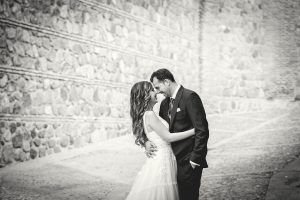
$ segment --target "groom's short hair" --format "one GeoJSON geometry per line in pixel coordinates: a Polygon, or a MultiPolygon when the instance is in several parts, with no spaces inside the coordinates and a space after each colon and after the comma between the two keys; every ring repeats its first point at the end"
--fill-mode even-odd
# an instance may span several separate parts
{"type": "Polygon", "coordinates": [[[160,69],[156,70],[158,71],[153,72],[151,76],[150,80],[152,83],[155,76],[159,81],[164,81],[162,80],[168,79],[173,82],[175,82],[175,80],[173,74],[167,69],[164,68],[160,69]]]}

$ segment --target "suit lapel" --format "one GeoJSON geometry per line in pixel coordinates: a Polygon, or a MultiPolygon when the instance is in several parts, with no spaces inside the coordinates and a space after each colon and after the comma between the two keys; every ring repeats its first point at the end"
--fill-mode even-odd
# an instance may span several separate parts
{"type": "Polygon", "coordinates": [[[180,100],[183,92],[183,87],[181,86],[177,93],[173,107],[171,113],[171,114],[170,129],[169,127],[170,131],[173,126],[174,120],[178,106],[180,100]]]}

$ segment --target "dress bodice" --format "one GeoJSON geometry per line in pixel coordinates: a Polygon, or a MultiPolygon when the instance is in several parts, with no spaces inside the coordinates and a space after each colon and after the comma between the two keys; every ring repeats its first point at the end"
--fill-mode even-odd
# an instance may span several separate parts
{"type": "MultiPolygon", "coordinates": [[[[158,149],[165,148],[169,148],[171,147],[170,143],[162,139],[154,130],[148,131],[147,128],[147,121],[145,119],[145,115],[144,118],[144,128],[148,139],[154,143],[157,147],[158,149]]],[[[158,117],[163,124],[168,128],[169,126],[168,124],[164,119],[159,116],[158,117]]]]}

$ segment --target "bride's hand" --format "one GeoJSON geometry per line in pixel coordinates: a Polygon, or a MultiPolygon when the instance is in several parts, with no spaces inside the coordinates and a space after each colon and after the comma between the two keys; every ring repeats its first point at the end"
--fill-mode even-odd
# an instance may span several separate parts
{"type": "Polygon", "coordinates": [[[157,151],[157,147],[156,146],[153,142],[149,141],[148,140],[145,144],[145,153],[148,158],[151,158],[155,156],[155,152],[157,151]]]}

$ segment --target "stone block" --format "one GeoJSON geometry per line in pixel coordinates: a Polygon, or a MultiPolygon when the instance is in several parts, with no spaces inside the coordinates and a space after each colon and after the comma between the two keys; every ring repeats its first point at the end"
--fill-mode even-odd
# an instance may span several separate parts
{"type": "Polygon", "coordinates": [[[68,16],[68,6],[67,5],[63,5],[60,9],[60,16],[63,18],[67,18],[68,16]]]}
{"type": "Polygon", "coordinates": [[[13,48],[14,48],[14,52],[20,56],[24,57],[25,55],[25,50],[24,45],[19,42],[15,42],[13,48]]]}
{"type": "Polygon", "coordinates": [[[72,85],[70,92],[70,98],[69,96],[70,101],[71,101],[75,102],[79,100],[79,96],[75,87],[73,86],[72,85]]]}
{"type": "Polygon", "coordinates": [[[52,108],[50,105],[47,105],[44,107],[45,111],[44,109],[45,114],[50,115],[54,114],[53,113],[52,108]]]}
{"type": "Polygon", "coordinates": [[[16,114],[21,114],[22,110],[22,104],[19,102],[15,102],[13,105],[13,112],[11,113],[16,114]]]}
{"type": "Polygon", "coordinates": [[[46,133],[45,129],[41,129],[43,130],[39,130],[37,133],[39,138],[45,138],[46,133]]]}
{"type": "Polygon", "coordinates": [[[39,147],[39,157],[45,157],[46,155],[46,148],[44,146],[40,146],[42,147],[39,147]]]}
{"type": "Polygon", "coordinates": [[[6,164],[10,163],[14,161],[14,150],[11,144],[6,144],[3,146],[1,160],[6,164]]]}
{"type": "Polygon", "coordinates": [[[66,101],[68,98],[68,92],[66,88],[61,88],[60,91],[60,96],[63,101],[66,101]]]}
{"type": "Polygon", "coordinates": [[[19,56],[15,54],[14,56],[13,54],[12,61],[15,66],[19,66],[22,65],[22,62],[19,56]]]}
{"type": "Polygon", "coordinates": [[[47,149],[46,151],[46,155],[52,155],[54,152],[54,150],[52,149],[47,149]]]}
{"type": "Polygon", "coordinates": [[[24,140],[22,146],[23,151],[25,152],[29,152],[30,150],[30,148],[31,146],[29,141],[24,140]]]}
{"type": "Polygon", "coordinates": [[[11,122],[13,123],[10,123],[9,127],[10,129],[10,131],[12,134],[16,131],[17,127],[17,126],[15,122],[11,122]]]}
{"type": "Polygon", "coordinates": [[[65,148],[66,147],[69,145],[70,141],[69,137],[67,136],[62,136],[60,139],[60,145],[65,148]]]}
{"type": "Polygon", "coordinates": [[[21,159],[21,153],[24,153],[21,148],[16,148],[18,149],[14,149],[14,158],[16,161],[20,161],[21,159]]]}
{"type": "Polygon", "coordinates": [[[82,147],[84,144],[83,138],[80,136],[79,137],[75,137],[74,140],[74,146],[75,148],[82,147]]]}
{"type": "Polygon", "coordinates": [[[35,66],[36,66],[36,69],[43,71],[47,71],[48,66],[48,62],[46,58],[45,57],[42,57],[38,58],[38,59],[35,66]]]}
{"type": "Polygon", "coordinates": [[[31,159],[35,159],[38,155],[38,149],[36,148],[31,148],[30,151],[30,157],[31,159]]]}
{"type": "Polygon", "coordinates": [[[7,45],[8,47],[8,48],[11,52],[11,42],[8,40],[5,39],[7,38],[3,35],[1,36],[0,37],[0,47],[2,48],[6,48],[7,45]],[[10,44],[8,43],[9,41],[10,43],[10,44]]]}
{"type": "Polygon", "coordinates": [[[20,152],[19,157],[20,161],[23,162],[27,160],[27,156],[25,152],[21,151],[23,152],[20,152]]]}
{"type": "Polygon", "coordinates": [[[298,80],[297,78],[296,85],[294,91],[294,98],[297,102],[298,101],[300,100],[300,75],[298,75],[298,80]]]}
{"type": "Polygon", "coordinates": [[[38,129],[34,128],[29,132],[31,133],[31,137],[34,138],[37,136],[37,130],[38,129]]]}
{"type": "Polygon", "coordinates": [[[56,141],[53,139],[51,139],[47,141],[49,149],[50,148],[54,148],[56,144],[56,141]]]}
{"type": "Polygon", "coordinates": [[[36,45],[33,45],[32,48],[32,55],[34,58],[38,58],[39,57],[39,53],[36,45]]]}
{"type": "Polygon", "coordinates": [[[42,39],[42,44],[43,48],[48,50],[51,49],[51,43],[49,38],[45,37],[42,39]]]}
{"type": "Polygon", "coordinates": [[[23,139],[29,141],[32,139],[31,136],[30,132],[28,130],[25,126],[22,126],[23,132],[23,139]]]}
{"type": "Polygon", "coordinates": [[[6,30],[6,34],[9,39],[14,39],[15,38],[17,33],[16,34],[16,29],[15,28],[7,27],[6,30]]]}
{"type": "Polygon", "coordinates": [[[13,136],[12,139],[12,143],[14,148],[21,148],[23,143],[23,135],[19,134],[17,134],[13,136]]]}
{"type": "Polygon", "coordinates": [[[10,142],[12,137],[11,134],[11,132],[7,129],[5,129],[3,134],[3,138],[5,142],[10,142]]]}
{"type": "Polygon", "coordinates": [[[30,43],[31,41],[31,35],[29,31],[25,30],[23,30],[22,39],[21,37],[22,41],[30,43]]]}
{"type": "Polygon", "coordinates": [[[8,83],[8,75],[4,73],[0,73],[0,88],[2,88],[6,87],[6,86],[8,83]]]}
{"type": "Polygon", "coordinates": [[[56,153],[60,153],[61,152],[61,148],[58,146],[56,146],[53,148],[55,154],[56,153]]]}

